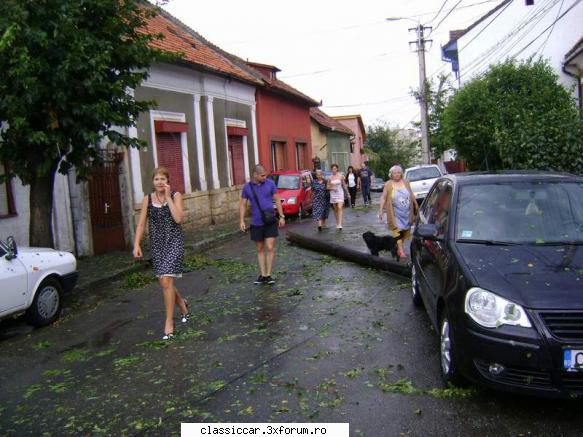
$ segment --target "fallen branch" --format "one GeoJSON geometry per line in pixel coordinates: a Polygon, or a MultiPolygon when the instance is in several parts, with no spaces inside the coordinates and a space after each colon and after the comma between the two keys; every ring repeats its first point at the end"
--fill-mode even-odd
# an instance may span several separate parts
{"type": "Polygon", "coordinates": [[[354,262],[362,265],[396,273],[403,276],[410,277],[411,272],[409,265],[396,262],[387,258],[373,255],[346,247],[338,244],[309,237],[288,231],[286,238],[289,242],[304,248],[334,256],[345,260],[354,262]]]}

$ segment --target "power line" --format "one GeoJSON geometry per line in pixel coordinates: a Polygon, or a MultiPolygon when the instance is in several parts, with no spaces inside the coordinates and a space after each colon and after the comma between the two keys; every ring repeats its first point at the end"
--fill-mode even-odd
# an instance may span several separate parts
{"type": "MultiPolygon", "coordinates": [[[[556,21],[555,22],[550,31],[547,35],[546,39],[536,52],[537,54],[541,51],[541,56],[544,49],[549,39],[554,30],[555,25],[556,21]]],[[[563,4],[564,4],[564,0],[562,0],[558,10],[556,19],[554,20],[558,20],[557,19],[562,10],[563,4]]]]}
{"type": "Polygon", "coordinates": [[[540,33],[532,40],[518,52],[513,56],[513,58],[517,56],[521,53],[533,43],[543,34],[557,22],[561,19],[569,12],[578,4],[583,0],[576,0],[569,8],[553,21],[553,23],[546,28],[540,33]]]}
{"type": "Polygon", "coordinates": [[[433,29],[430,34],[430,35],[438,29],[439,27],[443,22],[456,8],[463,0],[459,0],[453,7],[453,8],[449,10],[449,11],[439,22],[433,29]]]}
{"type": "MultiPolygon", "coordinates": [[[[509,52],[509,50],[504,48],[508,47],[523,29],[537,19],[540,21],[552,8],[561,0],[550,0],[549,4],[535,11],[531,11],[523,21],[513,30],[504,36],[486,50],[478,55],[466,65],[464,71],[461,72],[460,76],[469,76],[470,72],[477,69],[485,64],[489,65],[493,62],[496,62],[509,52]],[[500,56],[496,53],[502,52],[500,56]]],[[[464,49],[465,45],[460,51],[464,49]]]]}
{"type": "Polygon", "coordinates": [[[429,24],[435,20],[439,15],[445,6],[447,4],[448,0],[445,0],[442,4],[440,8],[434,17],[425,24],[429,24]]]}

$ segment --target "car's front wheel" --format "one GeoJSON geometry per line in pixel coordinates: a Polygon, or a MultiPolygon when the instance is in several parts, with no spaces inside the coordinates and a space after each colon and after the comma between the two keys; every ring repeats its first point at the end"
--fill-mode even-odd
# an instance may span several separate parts
{"type": "Polygon", "coordinates": [[[440,361],[442,378],[446,384],[463,385],[464,379],[458,369],[458,362],[455,343],[454,344],[453,330],[447,310],[444,310],[440,320],[440,361]]]}
{"type": "Polygon", "coordinates": [[[35,326],[45,326],[57,320],[60,314],[62,306],[62,287],[58,280],[54,278],[47,278],[40,284],[34,298],[32,305],[27,311],[28,318],[31,324],[35,326]]]}
{"type": "Polygon", "coordinates": [[[411,268],[411,277],[412,297],[412,301],[415,306],[419,307],[423,305],[422,297],[421,296],[419,290],[418,280],[416,270],[414,264],[413,264],[411,268]]]}

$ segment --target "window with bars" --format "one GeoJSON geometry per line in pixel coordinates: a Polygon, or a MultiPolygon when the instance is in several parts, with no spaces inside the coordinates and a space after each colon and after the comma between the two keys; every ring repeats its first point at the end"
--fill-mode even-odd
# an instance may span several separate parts
{"type": "MultiPolygon", "coordinates": [[[[11,217],[16,215],[16,213],[12,191],[11,181],[8,180],[0,184],[0,218],[11,217]]],[[[6,167],[0,163],[0,176],[4,175],[6,171],[5,170],[6,167]]]]}

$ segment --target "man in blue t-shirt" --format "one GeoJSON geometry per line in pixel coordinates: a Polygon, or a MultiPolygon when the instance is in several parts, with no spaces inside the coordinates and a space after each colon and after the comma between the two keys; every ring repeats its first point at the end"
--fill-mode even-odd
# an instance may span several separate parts
{"type": "Polygon", "coordinates": [[[370,184],[371,186],[372,174],[371,169],[367,167],[366,163],[363,162],[361,165],[361,168],[359,172],[359,183],[363,198],[364,205],[371,205],[370,184]]]}
{"type": "Polygon", "coordinates": [[[266,171],[262,165],[256,165],[253,170],[252,180],[243,186],[240,201],[240,229],[244,232],[248,231],[244,220],[248,203],[251,207],[251,219],[250,230],[251,238],[256,244],[260,274],[254,282],[256,284],[274,284],[275,280],[271,276],[275,252],[275,239],[278,235],[278,227],[285,226],[285,217],[283,213],[280,197],[277,193],[277,187],[271,179],[267,179],[266,171]],[[272,212],[274,201],[278,212],[277,221],[271,224],[264,224],[265,215],[261,211],[272,212]]]}

